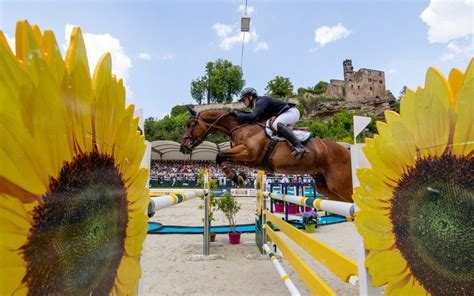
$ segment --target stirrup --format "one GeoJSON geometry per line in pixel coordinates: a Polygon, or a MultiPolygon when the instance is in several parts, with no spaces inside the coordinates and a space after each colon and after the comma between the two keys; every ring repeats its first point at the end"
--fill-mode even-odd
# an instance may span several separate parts
{"type": "Polygon", "coordinates": [[[298,160],[302,158],[308,154],[308,150],[303,146],[304,147],[292,147],[292,150],[291,155],[293,158],[298,160]]]}

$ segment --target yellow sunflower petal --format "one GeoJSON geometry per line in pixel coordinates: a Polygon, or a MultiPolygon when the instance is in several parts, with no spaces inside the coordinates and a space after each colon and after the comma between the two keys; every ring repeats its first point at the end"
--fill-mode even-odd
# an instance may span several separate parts
{"type": "Polygon", "coordinates": [[[149,174],[147,169],[143,168],[139,170],[137,174],[133,179],[129,179],[126,183],[126,185],[128,189],[128,200],[133,203],[135,201],[142,198],[149,199],[149,196],[147,192],[150,191],[146,187],[149,178],[149,174]]]}
{"type": "MultiPolygon", "coordinates": [[[[0,175],[5,177],[9,181],[27,191],[37,195],[40,195],[46,192],[49,181],[49,176],[42,171],[43,159],[35,150],[35,143],[26,129],[22,127],[20,123],[16,124],[18,122],[4,113],[0,118],[0,137],[2,140],[2,148],[0,151],[0,175]]],[[[6,192],[4,186],[8,185],[4,182],[0,182],[0,192],[6,192]]]]}
{"type": "Polygon", "coordinates": [[[406,271],[407,267],[406,261],[398,250],[394,249],[394,250],[381,251],[376,253],[371,253],[370,256],[367,256],[365,264],[369,271],[372,276],[373,282],[376,286],[382,285],[390,281],[393,276],[398,276],[402,274],[406,271]]]}
{"type": "Polygon", "coordinates": [[[356,173],[361,185],[367,194],[368,194],[382,200],[391,200],[393,196],[393,190],[391,186],[385,183],[383,179],[372,169],[357,169],[356,173]]]}
{"type": "Polygon", "coordinates": [[[141,255],[142,248],[143,246],[143,242],[146,236],[148,228],[148,220],[145,214],[141,213],[136,213],[129,218],[129,222],[127,228],[127,238],[125,241],[125,250],[128,256],[137,256],[141,255]]]}
{"type": "Polygon", "coordinates": [[[8,256],[5,255],[3,250],[0,248],[0,254],[3,254],[0,257],[0,295],[11,295],[17,291],[22,285],[21,282],[26,273],[26,266],[23,257],[17,252],[9,252],[8,256]]]}
{"type": "Polygon", "coordinates": [[[43,164],[44,172],[49,176],[56,177],[64,161],[69,161],[71,157],[66,136],[66,117],[64,104],[58,90],[58,85],[49,68],[41,52],[40,44],[34,42],[39,39],[42,43],[42,36],[34,37],[41,34],[38,27],[36,32],[32,31],[30,26],[24,23],[20,23],[21,32],[16,35],[22,37],[20,40],[21,54],[24,60],[28,60],[28,65],[27,69],[30,77],[41,77],[41,83],[37,83],[32,91],[23,93],[24,109],[29,110],[28,121],[26,125],[29,129],[35,140],[36,145],[35,150],[43,152],[41,154],[49,156],[45,160],[43,164]]]}
{"type": "Polygon", "coordinates": [[[411,276],[410,276],[405,279],[401,281],[394,283],[389,284],[385,289],[385,295],[398,296],[412,295],[415,296],[429,295],[419,283],[411,276]]]}
{"type": "Polygon", "coordinates": [[[420,140],[417,144],[420,154],[424,157],[440,155],[444,152],[448,143],[451,128],[450,119],[450,103],[453,99],[451,88],[446,80],[440,72],[434,68],[430,68],[427,72],[426,76],[425,89],[418,89],[415,104],[415,117],[416,125],[413,127],[420,140]]]}
{"type": "Polygon", "coordinates": [[[385,116],[389,128],[387,128],[387,125],[382,125],[378,131],[383,138],[386,137],[388,138],[384,141],[391,146],[386,149],[392,150],[395,158],[396,156],[399,162],[405,172],[407,167],[410,167],[414,165],[416,157],[416,148],[415,139],[412,134],[409,127],[405,125],[400,115],[392,111],[386,111],[385,116]]]}
{"type": "Polygon", "coordinates": [[[117,273],[117,278],[120,283],[125,286],[133,285],[139,279],[141,275],[141,271],[138,257],[132,257],[124,256],[119,266],[117,273]]]}
{"type": "Polygon", "coordinates": [[[458,69],[452,69],[449,75],[448,81],[451,87],[453,94],[454,99],[451,103],[452,106],[455,106],[456,101],[455,103],[457,97],[458,97],[460,89],[461,89],[465,78],[463,73],[458,69]]]}
{"type": "Polygon", "coordinates": [[[68,79],[65,91],[66,106],[70,108],[69,112],[71,115],[70,121],[71,121],[74,134],[74,143],[78,146],[74,148],[76,152],[88,152],[92,151],[93,136],[92,131],[91,112],[92,90],[90,74],[85,46],[82,34],[79,28],[75,27],[73,30],[65,60],[66,67],[68,74],[68,79]]]}
{"type": "Polygon", "coordinates": [[[386,225],[384,228],[380,225],[371,224],[380,219],[374,219],[367,218],[374,214],[371,212],[358,211],[355,215],[355,219],[354,224],[361,235],[364,239],[364,244],[367,249],[381,250],[385,250],[389,249],[393,247],[395,243],[395,238],[390,226],[386,225]]]}
{"type": "Polygon", "coordinates": [[[9,53],[12,58],[14,55],[12,50],[9,45],[7,40],[3,32],[0,29],[0,47],[1,47],[9,53]]]}
{"type": "Polygon", "coordinates": [[[457,119],[453,139],[453,153],[459,155],[467,155],[474,152],[474,123],[473,119],[474,109],[474,59],[472,59],[466,71],[464,83],[459,92],[455,107],[457,119]]]}
{"type": "Polygon", "coordinates": [[[392,186],[396,186],[401,175],[397,173],[397,171],[388,166],[383,162],[379,156],[379,152],[377,147],[377,143],[379,136],[375,134],[374,139],[366,139],[366,146],[362,148],[365,155],[369,161],[374,171],[377,172],[384,182],[392,186]]]}

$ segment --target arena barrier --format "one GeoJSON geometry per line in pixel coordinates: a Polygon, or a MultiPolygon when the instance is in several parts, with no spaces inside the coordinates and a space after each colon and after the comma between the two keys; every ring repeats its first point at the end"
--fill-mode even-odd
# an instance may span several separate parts
{"type": "MultiPolygon", "coordinates": [[[[335,295],[337,294],[308,266],[295,251],[290,248],[286,242],[277,235],[273,228],[274,225],[283,233],[302,248],[310,255],[327,268],[344,282],[355,284],[358,279],[358,267],[356,262],[339,252],[320,242],[304,232],[299,230],[272,213],[267,208],[267,199],[276,199],[304,206],[307,206],[345,216],[349,217],[354,214],[354,205],[350,203],[339,202],[315,199],[302,196],[295,196],[279,194],[264,191],[265,176],[263,171],[259,171],[257,177],[256,185],[257,193],[257,215],[256,224],[260,231],[256,231],[256,241],[262,253],[266,250],[265,245],[272,244],[277,246],[283,255],[298,274],[313,294],[322,295],[335,295]]],[[[286,285],[293,295],[294,291],[292,285],[286,285]]]]}

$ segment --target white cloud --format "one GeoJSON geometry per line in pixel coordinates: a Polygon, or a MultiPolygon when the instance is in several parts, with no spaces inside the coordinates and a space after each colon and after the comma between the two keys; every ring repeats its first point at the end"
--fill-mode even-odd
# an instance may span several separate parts
{"type": "Polygon", "coordinates": [[[256,52],[260,51],[261,50],[268,50],[269,46],[268,46],[267,42],[263,41],[264,42],[260,42],[256,45],[258,46],[253,50],[256,52]]]}
{"type": "Polygon", "coordinates": [[[428,26],[428,39],[430,43],[440,42],[445,43],[463,37],[469,37],[469,35],[473,34],[473,22],[474,1],[470,0],[455,0],[451,1],[441,0],[431,0],[431,1],[427,8],[421,13],[420,17],[428,26]]]}
{"type": "Polygon", "coordinates": [[[219,37],[223,38],[227,37],[227,35],[231,33],[233,29],[233,26],[219,23],[217,23],[213,25],[213,29],[219,37]]]}
{"type": "Polygon", "coordinates": [[[175,53],[171,52],[166,52],[168,53],[161,54],[159,58],[164,61],[173,60],[175,57],[176,56],[175,53]]]}
{"type": "Polygon", "coordinates": [[[454,42],[450,42],[447,46],[447,52],[446,52],[442,55],[441,60],[446,61],[451,60],[457,57],[464,57],[469,58],[473,56],[474,56],[474,43],[462,44],[459,42],[452,41],[454,42]]]}
{"type": "MultiPolygon", "coordinates": [[[[254,11],[254,7],[252,6],[247,6],[247,15],[250,16],[252,15],[254,11]]],[[[241,4],[238,9],[237,11],[243,13],[241,14],[245,13],[245,5],[241,4]]]]}
{"type": "Polygon", "coordinates": [[[150,54],[146,53],[140,53],[137,57],[142,60],[148,61],[152,59],[150,54]]]}
{"type": "MultiPolygon", "coordinates": [[[[92,74],[98,61],[105,52],[110,52],[112,59],[112,71],[118,78],[122,78],[124,80],[124,84],[127,90],[127,95],[132,96],[132,92],[126,83],[126,79],[129,75],[129,71],[132,66],[132,61],[126,54],[121,44],[119,39],[113,37],[109,34],[95,34],[83,32],[84,41],[86,47],[90,70],[92,74]]],[[[65,43],[62,47],[66,50],[70,40],[70,36],[75,25],[67,24],[65,27],[65,43]]]]}
{"type": "Polygon", "coordinates": [[[259,36],[254,28],[250,32],[245,34],[245,36],[243,32],[240,32],[240,27],[237,25],[230,25],[218,23],[215,23],[212,28],[216,32],[217,36],[221,38],[220,47],[225,50],[229,50],[233,48],[237,44],[242,44],[242,40],[245,43],[254,42],[258,42],[259,36]]]}
{"type": "Polygon", "coordinates": [[[342,24],[338,23],[338,25],[330,27],[326,26],[318,27],[320,28],[315,29],[315,36],[314,38],[317,43],[322,47],[329,43],[334,42],[334,41],[348,37],[351,33],[351,31],[344,27],[342,24]]]}

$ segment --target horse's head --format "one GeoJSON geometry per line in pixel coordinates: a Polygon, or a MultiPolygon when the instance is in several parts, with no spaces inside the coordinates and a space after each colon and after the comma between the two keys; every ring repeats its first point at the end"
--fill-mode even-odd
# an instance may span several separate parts
{"type": "Polygon", "coordinates": [[[183,137],[181,143],[180,151],[185,154],[190,154],[194,148],[203,142],[206,138],[208,129],[204,121],[200,119],[199,113],[193,110],[189,107],[187,107],[188,111],[190,112],[190,116],[186,124],[183,137]]]}

